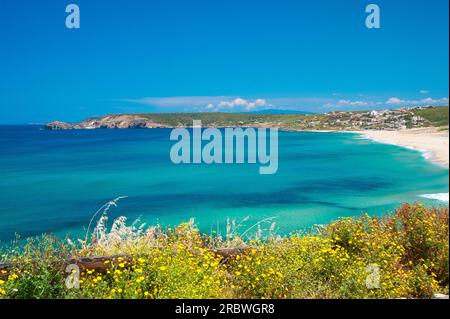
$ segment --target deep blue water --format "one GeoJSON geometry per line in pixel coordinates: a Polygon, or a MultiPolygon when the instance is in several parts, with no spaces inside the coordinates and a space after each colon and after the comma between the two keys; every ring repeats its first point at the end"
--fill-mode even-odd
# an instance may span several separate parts
{"type": "Polygon", "coordinates": [[[218,230],[224,232],[227,217],[239,221],[249,215],[243,230],[261,219],[274,216],[280,233],[328,222],[344,216],[358,215],[362,212],[380,214],[405,202],[420,201],[432,205],[448,205],[439,201],[422,199],[419,194],[448,193],[448,170],[427,162],[419,152],[362,139],[355,134],[344,133],[279,132],[279,169],[275,175],[258,175],[258,165],[242,164],[217,164],[175,165],[170,161],[169,152],[173,143],[169,139],[170,129],[45,131],[39,126],[0,126],[0,240],[12,239],[15,233],[27,236],[53,232],[58,235],[77,234],[86,227],[92,214],[104,203],[119,196],[127,196],[111,213],[111,218],[123,215],[133,220],[139,217],[148,224],[174,225],[194,217],[203,231],[218,230]]]}

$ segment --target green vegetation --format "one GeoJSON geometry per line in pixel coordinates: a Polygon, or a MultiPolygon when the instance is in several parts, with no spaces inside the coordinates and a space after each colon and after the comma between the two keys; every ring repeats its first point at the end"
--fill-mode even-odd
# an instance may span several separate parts
{"type": "Polygon", "coordinates": [[[201,120],[203,127],[237,127],[241,126],[268,127],[275,127],[287,130],[344,130],[377,129],[392,129],[413,128],[433,126],[438,127],[448,127],[448,107],[428,107],[426,108],[403,108],[395,110],[362,111],[346,112],[337,111],[323,114],[259,114],[237,113],[157,113],[110,115],[104,117],[88,119],[87,126],[92,126],[91,120],[97,121],[108,127],[113,128],[123,121],[128,121],[125,127],[129,126],[134,127],[135,121],[142,124],[141,120],[170,127],[191,127],[194,120],[201,120]]]}
{"type": "Polygon", "coordinates": [[[227,113],[215,112],[213,113],[162,113],[134,114],[136,115],[150,119],[155,122],[173,126],[192,126],[193,120],[201,120],[203,126],[220,126],[218,127],[231,126],[254,125],[261,124],[271,124],[275,126],[278,124],[286,128],[295,126],[305,120],[319,119],[323,118],[323,115],[317,114],[258,114],[236,113],[227,113]]]}
{"type": "Polygon", "coordinates": [[[82,241],[78,244],[64,242],[48,236],[38,239],[29,239],[25,246],[5,247],[2,256],[2,263],[10,263],[10,267],[0,271],[0,298],[397,298],[401,297],[428,298],[434,293],[448,293],[449,269],[449,216],[447,208],[433,209],[417,204],[405,205],[393,213],[380,218],[365,216],[343,219],[309,233],[299,233],[284,237],[271,236],[263,239],[258,231],[253,239],[244,239],[236,234],[231,225],[226,236],[200,234],[192,221],[172,229],[168,228],[127,226],[124,218],[118,218],[108,232],[105,227],[107,217],[103,215],[100,219],[89,243],[82,241]],[[73,257],[113,255],[117,257],[104,260],[105,272],[87,269],[81,270],[80,289],[66,289],[63,261],[73,257]],[[217,252],[218,247],[239,247],[243,249],[242,253],[225,257],[217,252]]]}
{"type": "Polygon", "coordinates": [[[277,128],[287,130],[323,130],[344,131],[363,130],[367,129],[378,130],[382,129],[393,130],[434,126],[443,129],[448,129],[448,107],[427,107],[425,108],[400,108],[395,110],[349,111],[337,111],[321,114],[260,114],[238,113],[155,113],[133,114],[111,114],[99,117],[89,118],[79,123],[67,123],[56,121],[48,123],[44,127],[51,130],[70,129],[102,129],[151,128],[160,127],[164,128],[185,127],[192,127],[194,120],[201,120],[203,127],[248,127],[277,128]]]}
{"type": "Polygon", "coordinates": [[[449,123],[449,107],[447,106],[441,106],[443,107],[430,108],[416,109],[413,111],[416,116],[420,116],[424,118],[431,123],[432,126],[439,127],[448,127],[449,123]]]}

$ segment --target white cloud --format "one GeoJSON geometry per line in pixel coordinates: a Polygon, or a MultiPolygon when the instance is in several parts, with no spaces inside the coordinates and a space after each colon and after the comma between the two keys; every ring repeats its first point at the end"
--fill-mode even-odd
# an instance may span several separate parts
{"type": "Polygon", "coordinates": [[[444,97],[439,99],[434,99],[430,97],[419,100],[408,100],[402,99],[395,97],[390,97],[385,103],[385,104],[392,105],[396,105],[400,104],[407,105],[422,105],[443,104],[447,104],[449,103],[449,99],[448,97],[444,97]]]}
{"type": "Polygon", "coordinates": [[[420,101],[423,103],[434,103],[438,101],[436,101],[431,98],[426,98],[420,101]]]}
{"type": "Polygon", "coordinates": [[[427,94],[431,92],[427,90],[420,90],[419,93],[423,94],[427,94]]]}
{"type": "Polygon", "coordinates": [[[359,106],[364,106],[369,104],[368,102],[360,101],[344,100],[339,100],[338,103],[338,105],[342,105],[359,106]]]}
{"type": "Polygon", "coordinates": [[[218,103],[216,107],[217,110],[226,109],[232,110],[237,109],[243,109],[247,111],[253,110],[257,108],[266,107],[270,106],[270,104],[268,104],[266,100],[260,98],[252,101],[253,100],[248,100],[241,98],[236,98],[232,100],[225,100],[218,103]]]}
{"type": "Polygon", "coordinates": [[[215,104],[228,97],[224,96],[179,96],[175,97],[147,97],[135,99],[116,99],[119,101],[139,104],[157,107],[162,108],[168,108],[191,107],[204,107],[210,104],[215,104]]]}
{"type": "Polygon", "coordinates": [[[118,101],[139,104],[165,109],[178,110],[187,108],[191,108],[195,110],[206,111],[218,111],[222,110],[237,111],[248,111],[272,107],[265,99],[259,98],[252,100],[239,97],[215,96],[181,96],[177,97],[149,97],[134,99],[115,99],[118,101]]]}
{"type": "Polygon", "coordinates": [[[130,103],[140,105],[140,108],[134,112],[146,112],[150,111],[165,112],[196,111],[203,112],[244,112],[268,109],[298,110],[315,112],[339,108],[340,110],[377,109],[389,107],[411,106],[432,105],[442,105],[450,103],[448,97],[437,99],[430,97],[416,100],[412,99],[403,99],[395,96],[385,99],[378,96],[369,97],[359,96],[352,99],[339,99],[337,96],[333,97],[286,97],[264,98],[254,98],[250,99],[237,96],[180,96],[176,97],[149,97],[130,99],[132,98],[108,100],[130,103]]]}
{"type": "Polygon", "coordinates": [[[395,97],[392,97],[390,98],[384,103],[389,104],[400,104],[405,102],[405,101],[395,97]]]}
{"type": "Polygon", "coordinates": [[[324,108],[343,108],[341,109],[348,108],[362,107],[367,106],[374,105],[374,103],[370,101],[352,100],[348,100],[342,99],[337,101],[329,102],[323,105],[324,108]]]}

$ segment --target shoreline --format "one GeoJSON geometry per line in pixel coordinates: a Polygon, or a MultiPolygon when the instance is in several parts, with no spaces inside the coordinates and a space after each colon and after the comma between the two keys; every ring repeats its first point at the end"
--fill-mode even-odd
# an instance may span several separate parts
{"type": "Polygon", "coordinates": [[[448,131],[440,131],[435,128],[429,127],[431,128],[421,128],[398,130],[395,131],[381,130],[352,131],[352,133],[357,133],[368,139],[381,143],[394,145],[418,151],[422,153],[427,160],[448,169],[449,167],[449,135],[448,131]]]}

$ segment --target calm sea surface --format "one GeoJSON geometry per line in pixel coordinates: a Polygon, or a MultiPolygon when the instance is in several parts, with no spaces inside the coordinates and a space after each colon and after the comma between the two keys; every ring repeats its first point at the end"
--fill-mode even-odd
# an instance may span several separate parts
{"type": "Polygon", "coordinates": [[[224,231],[227,217],[238,222],[249,216],[242,227],[243,231],[264,218],[275,217],[278,232],[282,233],[329,222],[341,217],[358,215],[362,212],[379,215],[405,202],[419,201],[432,205],[447,205],[447,203],[421,198],[420,194],[448,193],[448,170],[427,162],[419,152],[389,145],[379,144],[349,133],[315,133],[279,132],[279,169],[275,175],[258,175],[258,165],[241,164],[227,165],[173,165],[168,154],[173,143],[169,139],[170,129],[46,131],[39,126],[0,126],[0,240],[11,240],[16,233],[26,236],[48,233],[77,235],[88,225],[91,215],[103,204],[119,196],[129,196],[110,212],[111,217],[126,216],[132,221],[139,217],[148,224],[176,225],[193,217],[203,231],[224,231]]]}

